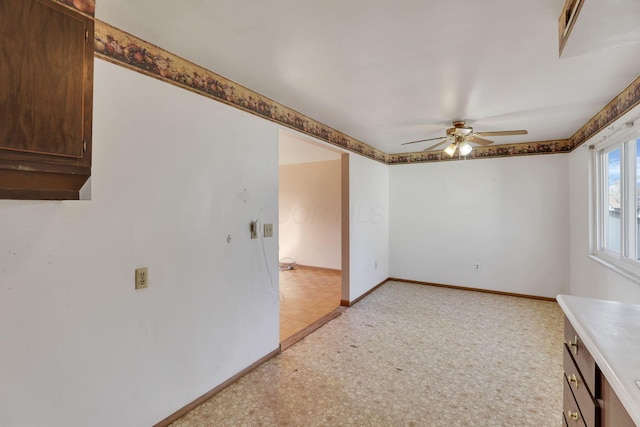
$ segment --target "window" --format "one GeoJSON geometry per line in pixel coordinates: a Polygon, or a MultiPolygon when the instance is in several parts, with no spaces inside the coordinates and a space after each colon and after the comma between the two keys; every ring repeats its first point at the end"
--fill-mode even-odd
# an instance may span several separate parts
{"type": "Polygon", "coordinates": [[[640,281],[640,133],[636,128],[634,134],[628,129],[624,134],[614,135],[593,147],[592,170],[592,211],[591,256],[636,281],[640,281]]]}

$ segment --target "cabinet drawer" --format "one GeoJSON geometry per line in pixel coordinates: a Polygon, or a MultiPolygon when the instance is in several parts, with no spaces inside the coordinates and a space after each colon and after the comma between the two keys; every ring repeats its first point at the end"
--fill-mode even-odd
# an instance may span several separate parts
{"type": "Polygon", "coordinates": [[[598,413],[598,408],[592,396],[593,391],[588,389],[582,376],[575,365],[574,361],[567,346],[564,346],[564,364],[565,382],[567,382],[581,413],[585,423],[588,427],[595,427],[598,413]]]}
{"type": "Polygon", "coordinates": [[[564,413],[564,417],[566,422],[569,427],[587,427],[582,417],[577,404],[574,399],[571,389],[565,377],[564,385],[563,406],[564,413]]]}
{"type": "Polygon", "coordinates": [[[564,330],[565,342],[587,386],[592,394],[596,391],[596,365],[593,358],[567,318],[565,316],[565,328],[564,330]]]}

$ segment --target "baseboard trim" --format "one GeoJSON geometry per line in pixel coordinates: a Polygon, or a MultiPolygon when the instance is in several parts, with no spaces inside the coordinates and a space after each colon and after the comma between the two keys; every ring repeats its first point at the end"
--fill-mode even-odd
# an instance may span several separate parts
{"type": "Polygon", "coordinates": [[[340,272],[343,270],[339,269],[335,269],[323,267],[314,266],[301,264],[295,264],[294,268],[311,269],[319,270],[331,272],[340,272]]]}
{"type": "Polygon", "coordinates": [[[350,307],[357,303],[370,294],[379,288],[391,279],[387,278],[369,290],[359,297],[352,301],[351,302],[347,300],[341,300],[341,306],[348,307],[350,307]]]}
{"type": "Polygon", "coordinates": [[[216,395],[223,390],[257,368],[261,365],[279,354],[324,325],[342,314],[346,309],[346,307],[350,307],[357,303],[389,281],[394,281],[398,282],[469,291],[547,301],[556,302],[555,298],[516,293],[451,285],[389,277],[353,301],[341,300],[340,307],[329,313],[299,332],[281,342],[279,348],[273,351],[211,390],[156,424],[152,427],[166,427],[216,395]]]}
{"type": "Polygon", "coordinates": [[[237,381],[267,361],[280,354],[281,350],[278,348],[271,352],[254,363],[211,390],[156,424],[152,427],[166,427],[216,395],[224,389],[237,381]]]}
{"type": "Polygon", "coordinates": [[[515,293],[494,290],[475,288],[443,284],[396,278],[390,278],[386,281],[392,281],[415,284],[423,285],[446,288],[458,290],[472,291],[477,292],[493,294],[499,295],[519,297],[524,298],[547,301],[551,301],[556,302],[555,298],[515,293]]]}
{"type": "Polygon", "coordinates": [[[337,317],[339,317],[345,309],[344,307],[339,307],[334,310],[311,324],[302,330],[287,338],[281,342],[280,347],[280,351],[284,351],[313,332],[326,324],[337,317]]]}

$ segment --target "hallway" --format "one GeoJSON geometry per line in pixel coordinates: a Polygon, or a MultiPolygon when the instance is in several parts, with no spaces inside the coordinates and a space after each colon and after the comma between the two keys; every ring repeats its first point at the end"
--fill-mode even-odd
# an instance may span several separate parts
{"type": "Polygon", "coordinates": [[[299,332],[324,316],[330,313],[340,306],[341,294],[341,271],[296,265],[292,270],[280,271],[280,338],[281,342],[299,332]]]}

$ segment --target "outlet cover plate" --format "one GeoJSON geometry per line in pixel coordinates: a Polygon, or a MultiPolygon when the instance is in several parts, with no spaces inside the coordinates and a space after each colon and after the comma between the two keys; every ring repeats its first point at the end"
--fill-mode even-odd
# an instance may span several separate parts
{"type": "Polygon", "coordinates": [[[148,287],[149,278],[148,273],[148,269],[149,268],[146,267],[142,268],[137,268],[135,271],[135,289],[144,289],[148,287]]]}
{"type": "Polygon", "coordinates": [[[264,237],[272,237],[273,235],[273,224],[264,224],[264,237]]]}

